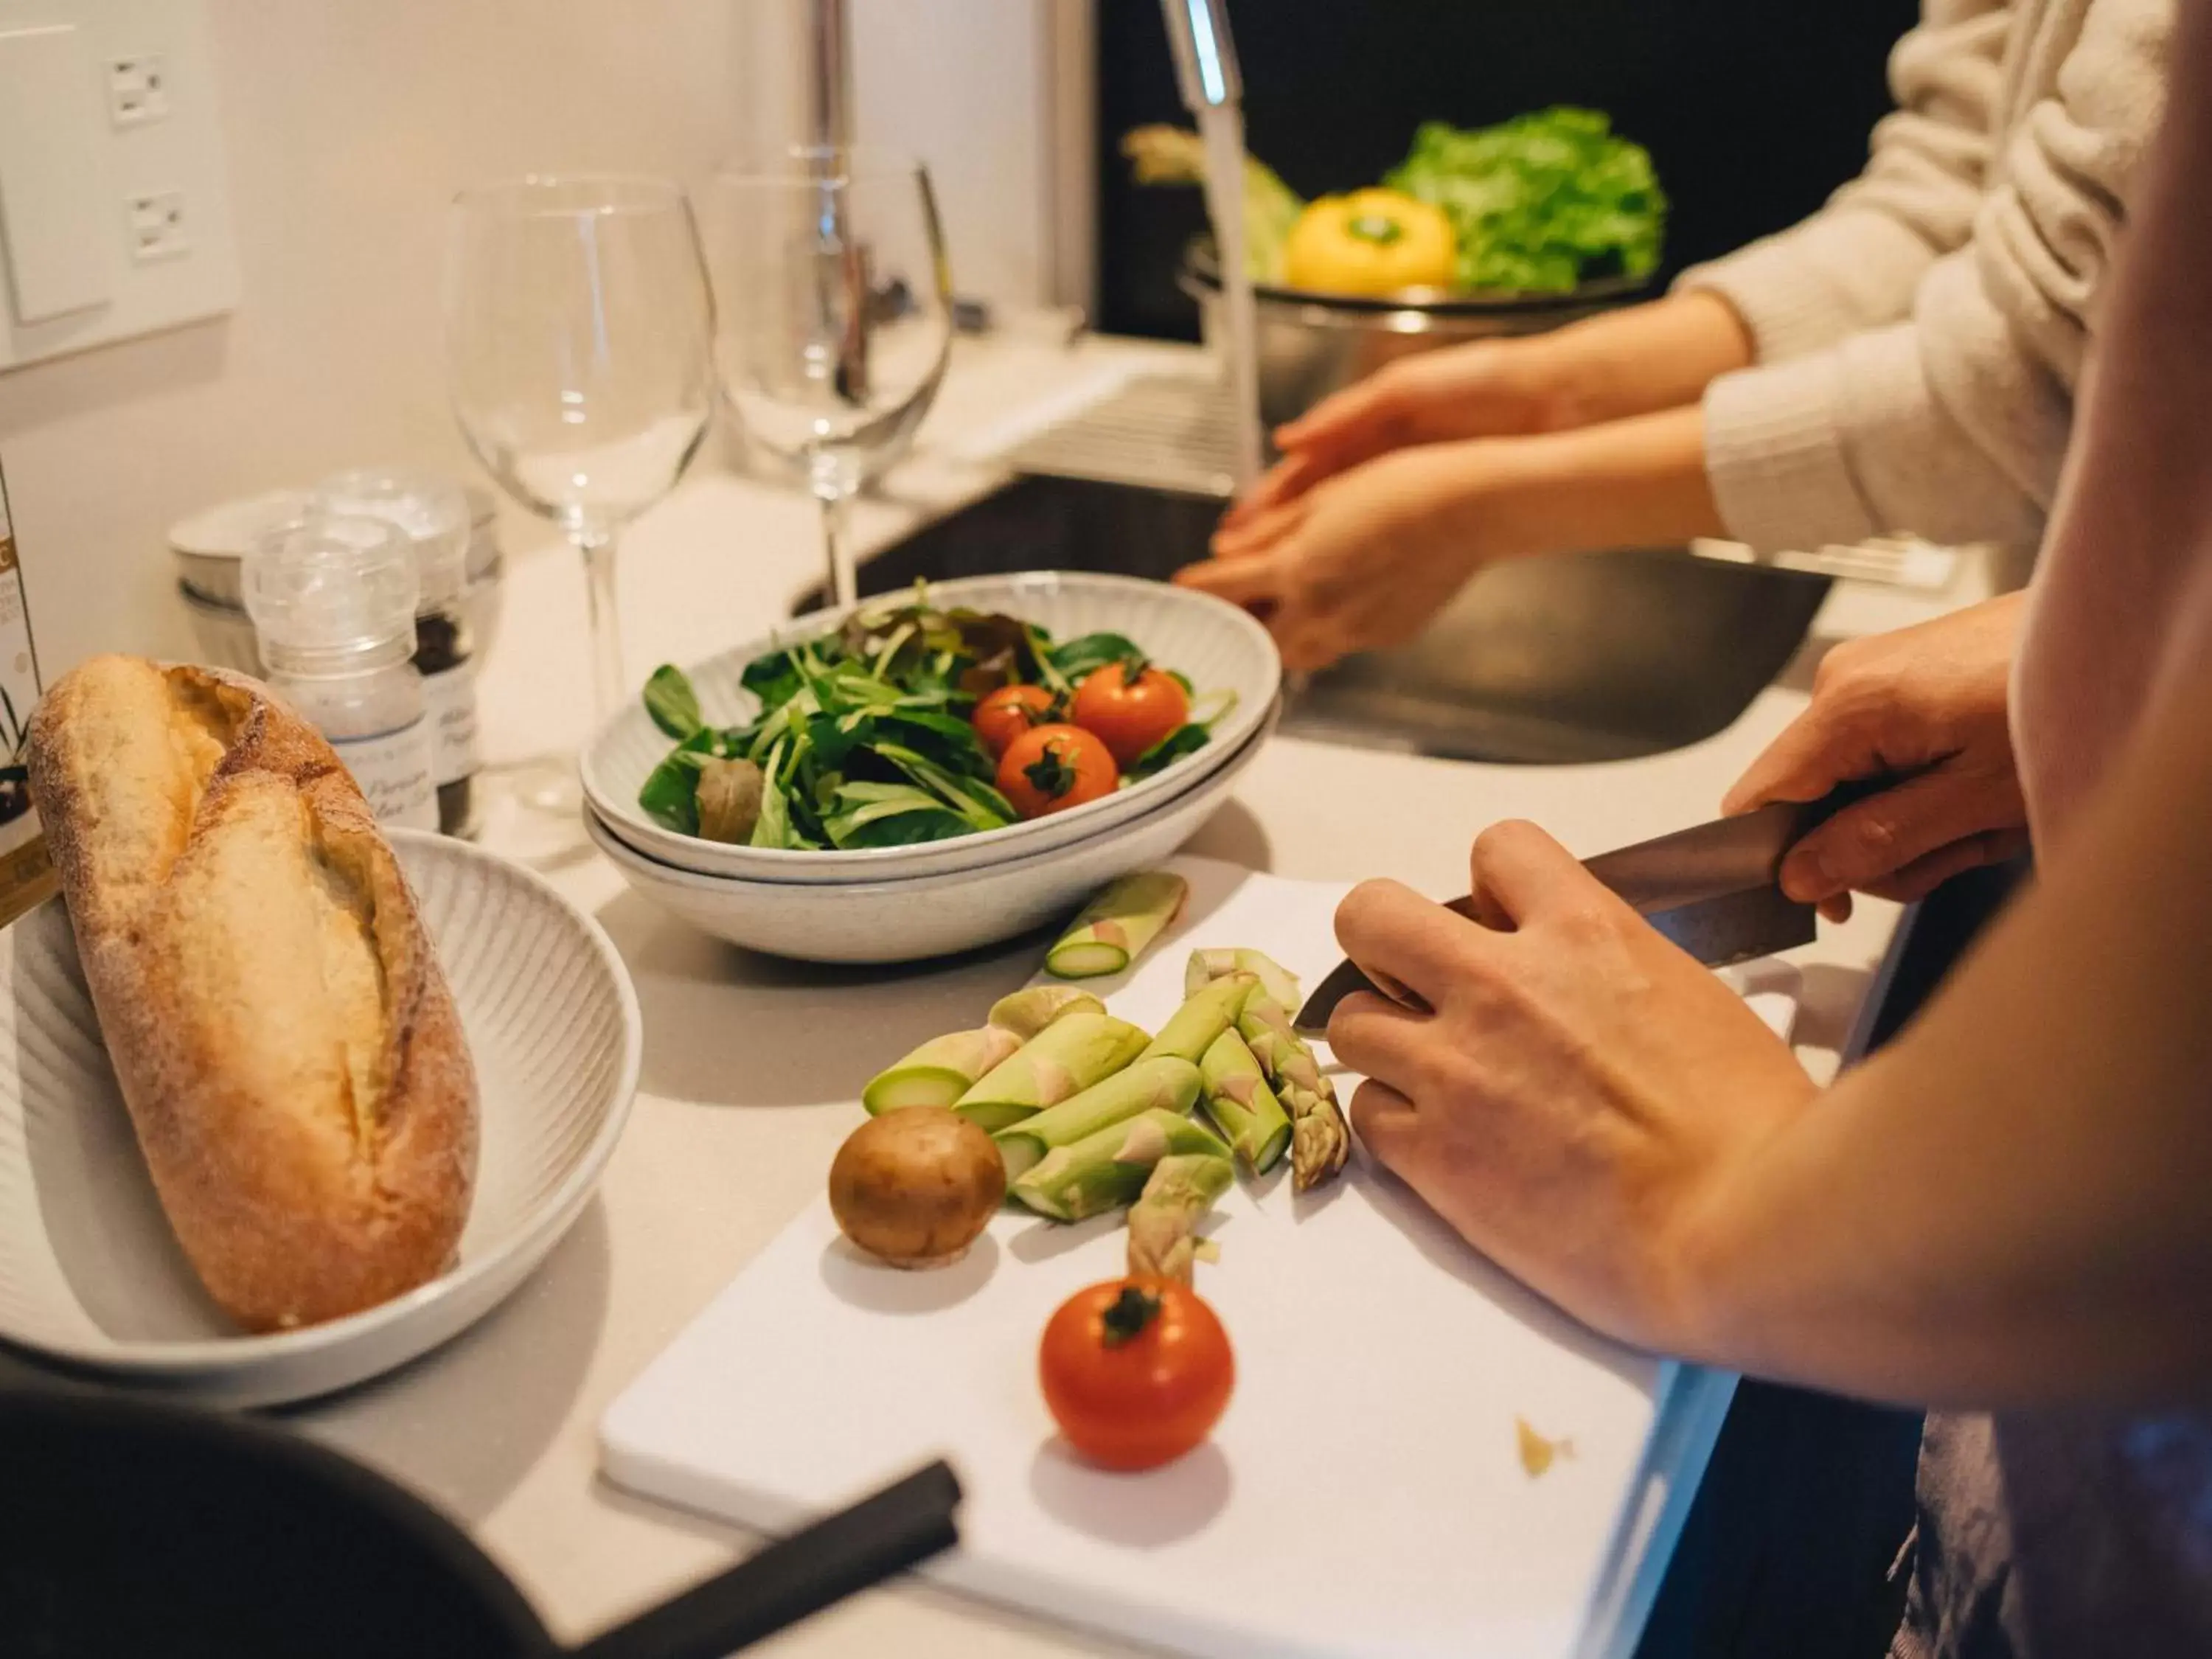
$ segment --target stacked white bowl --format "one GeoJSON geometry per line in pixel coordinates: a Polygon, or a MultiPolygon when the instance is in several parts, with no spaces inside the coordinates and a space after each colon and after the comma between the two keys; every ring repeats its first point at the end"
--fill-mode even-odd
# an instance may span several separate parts
{"type": "MultiPolygon", "coordinates": [[[[884,963],[945,955],[1000,941],[1073,913],[1098,887],[1170,854],[1218,808],[1273,728],[1279,709],[1280,663],[1267,633],[1243,611],[1208,596],[1160,584],[1109,575],[1042,572],[932,584],[932,603],[1011,615],[1041,626],[1059,641],[1105,631],[1128,637],[1155,663],[1186,675],[1203,701],[1234,694],[1206,746],[1150,776],[1095,801],[995,830],[909,846],[848,850],[777,850],[714,842],[665,827],[637,804],[641,786],[673,745],[637,702],[604,726],[580,758],[586,821],[592,839],[641,894],[706,932],[755,950],[811,961],[884,963]]],[[[757,706],[740,681],[744,666],[762,654],[838,628],[842,612],[805,617],[776,635],[732,648],[688,670],[705,719],[717,727],[747,724],[757,706]]],[[[863,610],[898,602],[873,599],[863,610]]]]}

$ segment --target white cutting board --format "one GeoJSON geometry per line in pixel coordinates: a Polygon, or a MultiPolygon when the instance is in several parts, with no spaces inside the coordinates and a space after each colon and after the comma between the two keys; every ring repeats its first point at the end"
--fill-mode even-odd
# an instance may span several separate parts
{"type": "MultiPolygon", "coordinates": [[[[601,1425],[605,1474],[638,1492],[763,1529],[785,1530],[936,1455],[950,1458],[966,1487],[962,1547],[928,1569],[939,1580],[1045,1615],[1194,1655],[1541,1659],[1630,1652],[1724,1414],[1734,1379],[1664,1363],[1595,1337],[1487,1265],[1394,1180],[1356,1159],[1342,1181],[1297,1198],[1281,1175],[1232,1191],[1212,1228],[1222,1259],[1199,1266],[1198,1288],[1225,1322],[1238,1362],[1236,1395],[1210,1443],[1166,1469],[1130,1476],[1084,1467],[1059,1443],[1036,1384],[1036,1342],[1052,1310],[1080,1286],[1121,1273],[1125,1243],[1118,1216],[1070,1228],[1008,1212],[955,1267],[915,1274],[875,1265],[841,1241],[823,1200],[795,1220],[615,1403],[601,1425]],[[1540,1479],[1528,1475],[1517,1455],[1516,1417],[1574,1447],[1540,1479]]],[[[1194,895],[1183,922],[1127,976],[1091,982],[1117,1014],[1155,1030],[1180,1003],[1184,959],[1195,945],[1262,948],[1313,985],[1338,958],[1330,918],[1344,890],[1182,858],[1194,895]]],[[[1771,1024],[1785,1032],[1796,1004],[1791,969],[1736,974],[1771,1024]]]]}

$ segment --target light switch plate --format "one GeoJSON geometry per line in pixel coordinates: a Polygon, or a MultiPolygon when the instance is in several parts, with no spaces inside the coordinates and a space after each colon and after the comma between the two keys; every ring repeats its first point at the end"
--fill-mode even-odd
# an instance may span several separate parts
{"type": "Polygon", "coordinates": [[[100,205],[106,191],[92,79],[92,60],[81,27],[61,24],[0,33],[0,224],[13,322],[24,327],[58,322],[107,307],[112,298],[113,274],[100,205]]]}
{"type": "Polygon", "coordinates": [[[0,0],[0,370],[219,315],[235,307],[239,277],[210,54],[206,0],[0,0]]]}

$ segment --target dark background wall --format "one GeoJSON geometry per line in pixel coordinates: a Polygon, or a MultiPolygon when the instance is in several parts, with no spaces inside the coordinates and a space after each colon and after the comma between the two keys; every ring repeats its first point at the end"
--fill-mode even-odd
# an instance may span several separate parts
{"type": "MultiPolygon", "coordinates": [[[[1674,205],[1668,242],[1670,269],[1714,255],[1804,216],[1863,162],[1869,130],[1888,106],[1882,75],[1887,48],[1915,20],[1917,0],[1835,0],[1810,6],[1779,6],[1752,0],[1231,0],[1231,19],[1245,76],[1249,148],[1308,197],[1371,183],[1403,155],[1417,123],[1428,118],[1479,126],[1557,101],[1596,106],[1651,151],[1674,205]]],[[[1187,122],[1176,93],[1159,6],[1153,0],[1097,0],[1099,46],[1101,325],[1110,331],[1195,337],[1195,311],[1172,285],[1182,244],[1204,223],[1197,191],[1133,188],[1117,147],[1123,131],[1152,121],[1187,122]]]]}

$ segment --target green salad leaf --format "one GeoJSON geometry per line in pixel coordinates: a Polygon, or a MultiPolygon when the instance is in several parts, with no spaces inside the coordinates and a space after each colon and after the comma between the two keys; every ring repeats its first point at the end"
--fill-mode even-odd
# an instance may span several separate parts
{"type": "Polygon", "coordinates": [[[685,834],[698,834],[696,789],[714,734],[702,730],[689,738],[659,763],[640,791],[639,804],[655,819],[685,834]]]}
{"type": "Polygon", "coordinates": [[[1117,634],[1101,632],[1081,636],[1053,648],[1048,654],[1053,665],[1071,684],[1079,683],[1087,675],[1114,662],[1146,662],[1146,653],[1131,641],[1117,634]]]}
{"type": "Polygon", "coordinates": [[[704,724],[696,690],[682,671],[672,665],[662,665],[649,677],[643,691],[644,704],[650,717],[662,732],[680,742],[691,738],[704,724]]]}
{"type": "Polygon", "coordinates": [[[1179,759],[1205,746],[1210,736],[1207,726],[1194,722],[1181,726],[1140,754],[1124,772],[1127,779],[1136,780],[1152,775],[1179,759]]]}
{"type": "Polygon", "coordinates": [[[1659,264],[1668,203],[1646,149],[1613,133],[1605,113],[1557,106],[1488,128],[1465,131],[1437,121],[1419,127],[1406,161],[1383,180],[1387,185],[1431,203],[1451,218],[1459,242],[1459,283],[1466,289],[1553,293],[1607,276],[1644,276],[1659,264]]]}
{"type": "Polygon", "coordinates": [[[766,709],[775,709],[784,705],[800,688],[802,682],[797,663],[797,652],[788,650],[769,653],[747,665],[741,676],[741,685],[759,698],[766,709]]]}
{"type": "Polygon", "coordinates": [[[824,821],[830,842],[840,848],[881,848],[933,841],[962,834],[975,827],[924,789],[909,784],[855,782],[841,786],[836,798],[836,811],[824,821]]]}
{"type": "Polygon", "coordinates": [[[786,746],[772,749],[763,768],[767,782],[763,788],[761,810],[749,842],[751,847],[779,850],[809,848],[819,845],[798,834],[793,826],[787,795],[777,781],[785,771],[786,746]]]}

